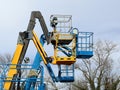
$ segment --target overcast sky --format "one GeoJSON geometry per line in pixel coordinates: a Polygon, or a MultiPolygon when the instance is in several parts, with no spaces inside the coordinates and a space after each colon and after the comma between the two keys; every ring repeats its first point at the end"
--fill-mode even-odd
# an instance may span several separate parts
{"type": "MultiPolygon", "coordinates": [[[[52,28],[50,28],[49,19],[50,15],[53,14],[63,14],[72,15],[73,25],[73,27],[77,27],[80,31],[83,31],[94,32],[94,41],[96,41],[98,39],[104,40],[102,39],[114,41],[120,43],[120,0],[0,0],[0,44],[0,53],[12,53],[15,51],[18,35],[19,32],[22,31],[26,30],[30,16],[31,11],[41,11],[45,19],[46,23],[49,28],[50,32],[52,28]]],[[[42,31],[39,26],[36,29],[37,34],[41,33],[42,31]]]]}

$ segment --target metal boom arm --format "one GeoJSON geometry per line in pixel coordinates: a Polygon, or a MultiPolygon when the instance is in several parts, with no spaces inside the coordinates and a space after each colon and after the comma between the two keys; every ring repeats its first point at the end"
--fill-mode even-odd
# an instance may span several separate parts
{"type": "MultiPolygon", "coordinates": [[[[15,65],[14,68],[16,68],[16,69],[11,70],[10,68],[7,75],[8,78],[6,78],[6,81],[9,80],[10,81],[8,82],[7,82],[4,83],[4,87],[6,90],[10,90],[11,89],[12,90],[14,86],[14,84],[12,81],[11,83],[10,80],[13,80],[16,76],[16,75],[20,73],[20,70],[17,70],[18,67],[21,67],[19,66],[17,66],[18,65],[17,64],[21,64],[24,58],[27,48],[29,44],[29,39],[23,39],[25,38],[19,35],[23,43],[18,43],[17,48],[16,46],[16,50],[12,59],[12,63],[10,64],[16,64],[16,67],[15,65]]],[[[35,19],[38,19],[42,28],[44,34],[47,42],[49,45],[50,38],[48,34],[48,30],[43,17],[41,13],[38,11],[33,11],[31,14],[30,20],[28,25],[27,30],[28,32],[33,30],[35,26],[35,19]]]]}

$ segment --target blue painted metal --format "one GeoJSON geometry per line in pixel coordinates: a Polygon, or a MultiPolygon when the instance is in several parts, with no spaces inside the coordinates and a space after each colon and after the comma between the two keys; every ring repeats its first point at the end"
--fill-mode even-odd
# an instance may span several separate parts
{"type": "MultiPolygon", "coordinates": [[[[44,73],[44,69],[43,66],[40,65],[39,70],[37,70],[39,75],[40,72],[41,75],[39,79],[37,76],[32,76],[27,78],[25,82],[26,82],[24,90],[35,90],[35,86],[36,82],[41,86],[45,85],[44,84],[44,75],[43,77],[44,73]]],[[[43,88],[42,90],[44,90],[43,88]]]]}
{"type": "MultiPolygon", "coordinates": [[[[16,79],[11,81],[12,82],[26,82],[24,88],[24,90],[35,90],[36,86],[35,87],[36,82],[39,82],[39,85],[37,86],[37,90],[44,90],[46,89],[46,85],[44,83],[44,69],[40,64],[42,60],[42,59],[39,53],[37,52],[33,63],[32,66],[32,68],[26,68],[29,69],[33,69],[37,71],[37,72],[41,74],[41,78],[40,78],[36,76],[28,77],[27,79],[25,78],[20,80],[16,79]]],[[[76,57],[79,58],[85,58],[83,59],[89,58],[93,56],[93,33],[91,32],[79,32],[77,36],[76,34],[76,57]]],[[[70,65],[72,66],[67,65],[61,66],[63,65],[59,65],[59,69],[58,76],[56,77],[53,71],[49,62],[46,65],[48,71],[54,83],[55,82],[73,82],[74,80],[74,64],[70,65]]],[[[71,53],[67,52],[69,51],[73,51],[68,47],[63,45],[57,48],[67,56],[71,56],[71,53]]],[[[42,45],[43,46],[46,41],[45,36],[43,35],[41,35],[40,42],[42,45]]],[[[5,76],[1,75],[0,78],[1,78],[0,81],[1,82],[0,85],[0,90],[2,90],[3,83],[4,81],[3,76],[5,79],[5,76]]],[[[17,68],[20,69],[27,69],[25,68],[17,68]]],[[[20,65],[22,66],[23,65],[24,67],[24,64],[20,65]]],[[[6,72],[6,69],[5,70],[6,72]]]]}
{"type": "MultiPolygon", "coordinates": [[[[33,76],[33,77],[27,79],[26,85],[25,86],[25,90],[29,90],[33,90],[35,87],[35,83],[37,82],[33,82],[37,80],[37,77],[33,76]],[[31,88],[31,83],[33,83],[33,85],[31,88]],[[33,88],[33,89],[32,89],[32,88],[33,88]]],[[[37,70],[39,70],[40,64],[42,60],[42,58],[37,51],[32,67],[32,69],[37,70]]],[[[40,85],[43,86],[44,82],[44,76],[43,78],[44,70],[45,69],[41,68],[41,73],[40,71],[41,75],[41,81],[40,85]]],[[[40,40],[41,45],[43,46],[45,42],[45,36],[43,35],[41,35],[40,40]]]]}
{"type": "Polygon", "coordinates": [[[3,87],[4,77],[1,73],[0,78],[0,90],[3,90],[3,87]]]}
{"type": "MultiPolygon", "coordinates": [[[[59,65],[59,69],[58,78],[60,82],[73,82],[74,80],[74,64],[70,65],[66,65],[62,66],[64,65],[59,65]],[[71,67],[71,68],[70,69],[70,67],[71,67]]],[[[70,57],[72,54],[72,51],[70,48],[64,45],[63,45],[60,47],[57,48],[67,56],[70,57]],[[67,49],[66,50],[65,49],[64,51],[62,48],[67,49]],[[67,50],[67,51],[71,51],[71,52],[67,52],[66,51],[67,50]]]]}
{"type": "Polygon", "coordinates": [[[78,51],[77,54],[77,58],[80,58],[87,59],[93,56],[93,51],[78,51]]]}
{"type": "MultiPolygon", "coordinates": [[[[36,87],[35,86],[36,82],[40,82],[38,86],[37,87],[38,90],[44,90],[46,89],[46,85],[44,83],[44,69],[40,64],[42,60],[42,59],[39,53],[37,52],[33,63],[32,66],[32,68],[17,68],[20,69],[25,69],[23,70],[28,69],[33,69],[37,71],[41,74],[41,78],[36,77],[38,76],[33,76],[26,79],[26,78],[20,80],[16,79],[17,80],[13,80],[10,82],[26,82],[24,88],[24,90],[35,90],[36,87]]],[[[79,32],[79,33],[76,38],[76,52],[77,52],[76,54],[77,58],[85,58],[83,59],[89,58],[93,56],[93,33],[89,32],[79,32]]],[[[48,71],[54,83],[55,82],[73,82],[74,80],[74,63],[72,66],[64,65],[65,66],[59,65],[59,69],[58,76],[56,77],[51,67],[49,61],[46,65],[48,71]]],[[[68,47],[63,45],[57,48],[67,56],[71,56],[71,53],[67,52],[72,50],[68,47]]],[[[0,82],[0,90],[2,90],[4,79],[2,78],[6,76],[1,75],[0,80],[1,84],[0,82]]],[[[43,46],[45,42],[46,42],[45,37],[43,34],[40,39],[40,42],[43,46]]],[[[26,66],[26,65],[22,64],[19,66],[26,66]]],[[[4,74],[5,72],[6,71],[7,71],[5,68],[4,74]]],[[[27,65],[27,67],[28,66],[30,65],[27,65]]],[[[9,66],[8,64],[7,66],[9,66]]]]}
{"type": "Polygon", "coordinates": [[[44,84],[40,84],[42,85],[38,86],[38,90],[47,90],[46,87],[46,85],[44,84]]]}
{"type": "Polygon", "coordinates": [[[76,37],[76,57],[78,58],[87,59],[93,56],[93,33],[91,32],[79,32],[76,37]]]}
{"type": "Polygon", "coordinates": [[[60,82],[73,82],[74,80],[74,64],[70,65],[63,65],[65,66],[61,65],[60,64],[59,71],[58,77],[60,82]]]}
{"type": "MultiPolygon", "coordinates": [[[[58,79],[55,76],[54,72],[53,71],[49,62],[46,64],[47,69],[51,77],[52,77],[53,82],[58,82],[58,79]]],[[[42,59],[39,53],[37,53],[35,59],[34,59],[33,68],[35,68],[38,67],[40,62],[42,61],[42,59]],[[39,63],[38,61],[40,61],[39,63]],[[41,61],[40,61],[41,60],[41,61]]],[[[40,41],[42,45],[45,43],[46,39],[45,39],[44,35],[41,36],[40,41]]]]}
{"type": "MultiPolygon", "coordinates": [[[[40,85],[42,85],[44,80],[43,81],[44,78],[43,77],[44,69],[41,65],[38,70],[39,72],[40,70],[41,76],[40,78],[34,76],[29,78],[24,78],[26,77],[22,78],[24,77],[20,78],[18,78],[18,77],[14,79],[9,81],[10,82],[16,82],[14,83],[18,82],[22,83],[21,84],[20,83],[21,87],[25,85],[28,85],[29,87],[24,88],[24,86],[22,90],[24,89],[25,90],[35,90],[35,85],[34,85],[37,81],[39,83],[40,81],[40,85]]],[[[0,64],[0,67],[2,65],[4,68],[5,66],[5,68],[0,75],[0,90],[3,90],[3,85],[5,81],[6,83],[5,77],[6,77],[7,69],[7,68],[11,66],[15,66],[17,65],[15,64],[4,64],[0,64]]],[[[22,70],[31,70],[32,69],[32,65],[26,64],[17,64],[19,66],[21,66],[21,68],[17,68],[18,71],[19,69],[22,70]],[[23,67],[26,66],[28,67],[23,67]]],[[[12,77],[7,77],[7,78],[11,78],[12,77]]],[[[10,69],[14,69],[16,68],[12,68],[10,69]]]]}
{"type": "MultiPolygon", "coordinates": [[[[34,69],[38,69],[42,60],[42,58],[39,54],[39,52],[37,52],[34,60],[32,68],[34,69]]],[[[40,41],[41,45],[43,46],[44,45],[46,41],[45,42],[45,38],[44,33],[42,36],[41,34],[40,41]]]]}
{"type": "Polygon", "coordinates": [[[68,51],[71,51],[71,54],[70,52],[66,52],[66,50],[64,50],[60,47],[58,45],[58,49],[62,52],[67,56],[70,57],[72,54],[72,51],[70,50],[68,51]]]}
{"type": "MultiPolygon", "coordinates": [[[[37,80],[37,77],[32,77],[27,79],[27,81],[25,86],[25,90],[34,90],[35,87],[35,84],[33,84],[31,85],[31,83],[36,83],[36,82],[33,82],[37,80]],[[31,79],[32,78],[32,79],[31,79]]],[[[33,62],[32,69],[38,70],[40,66],[40,64],[42,60],[42,58],[38,52],[36,53],[36,56],[35,56],[34,62],[33,62]]],[[[58,82],[58,79],[56,78],[52,69],[49,63],[46,64],[47,69],[51,77],[52,77],[53,82],[58,82]]],[[[44,84],[44,77],[41,78],[41,82],[39,86],[39,89],[38,90],[44,90],[45,87],[45,84],[44,84]]],[[[45,36],[43,35],[41,36],[41,38],[40,38],[40,42],[42,44],[42,47],[44,44],[45,43],[46,39],[45,39],[45,36]]],[[[43,77],[43,74],[44,74],[43,69],[41,73],[43,77]]]]}
{"type": "Polygon", "coordinates": [[[6,75],[7,72],[10,64],[0,64],[0,67],[2,67],[2,72],[0,74],[0,90],[3,90],[3,86],[5,81],[6,75]]]}
{"type": "Polygon", "coordinates": [[[47,69],[53,81],[54,82],[58,82],[58,78],[56,77],[55,76],[55,75],[50,65],[51,64],[46,64],[47,69]]]}

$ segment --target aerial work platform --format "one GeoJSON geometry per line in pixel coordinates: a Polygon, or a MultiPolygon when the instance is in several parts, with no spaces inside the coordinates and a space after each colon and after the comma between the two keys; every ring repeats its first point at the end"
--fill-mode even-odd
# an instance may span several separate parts
{"type": "Polygon", "coordinates": [[[32,11],[28,26],[26,31],[22,32],[19,33],[16,50],[13,56],[11,64],[7,64],[2,66],[6,68],[1,72],[0,77],[0,90],[46,90],[46,86],[44,82],[44,69],[41,65],[42,60],[47,69],[49,74],[52,79],[53,82],[73,82],[74,80],[74,69],[75,71],[74,64],[77,59],[88,59],[93,56],[93,33],[91,32],[79,32],[78,28],[73,28],[72,25],[72,16],[70,15],[52,15],[50,18],[50,25],[52,26],[53,30],[52,32],[49,32],[47,28],[46,24],[42,15],[41,12],[37,11],[32,11]],[[29,65],[29,58],[25,58],[25,55],[30,41],[34,41],[33,42],[37,50],[37,52],[32,64],[29,65]],[[39,39],[34,31],[35,23],[37,18],[41,26],[43,33],[40,38],[40,41],[39,39]],[[49,44],[53,45],[54,53],[52,56],[49,56],[45,50],[45,48],[43,47],[46,42],[49,44]],[[58,73],[54,73],[53,69],[51,66],[51,64],[58,66],[58,68],[54,72],[58,71],[58,73]]]}
{"type": "Polygon", "coordinates": [[[79,32],[77,36],[76,49],[77,54],[76,52],[77,59],[78,58],[87,59],[93,56],[93,33],[91,32],[79,32]]]}
{"type": "Polygon", "coordinates": [[[53,43],[54,49],[54,54],[53,58],[52,56],[53,60],[52,64],[56,64],[61,65],[61,64],[68,65],[74,64],[76,61],[76,49],[75,51],[76,46],[75,41],[76,43],[76,34],[72,34],[68,31],[72,28],[71,23],[72,20],[71,15],[52,15],[50,21],[51,19],[51,25],[53,28],[53,30],[51,40],[52,45],[53,43]]]}

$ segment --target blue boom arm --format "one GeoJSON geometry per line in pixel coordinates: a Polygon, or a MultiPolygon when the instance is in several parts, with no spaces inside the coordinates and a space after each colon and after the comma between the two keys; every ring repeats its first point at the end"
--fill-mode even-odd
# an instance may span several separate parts
{"type": "MultiPolygon", "coordinates": [[[[33,76],[30,78],[28,78],[25,86],[25,90],[34,90],[35,85],[36,81],[38,77],[37,76],[33,76]],[[32,83],[33,85],[31,85],[32,83]],[[33,83],[34,83],[34,84],[33,84],[33,83]]],[[[37,70],[35,71],[39,70],[40,64],[42,60],[42,58],[39,53],[40,52],[37,52],[32,66],[32,69],[37,70]]],[[[56,82],[58,81],[54,74],[54,73],[49,63],[47,63],[46,66],[49,73],[52,78],[53,81],[56,82]]],[[[42,77],[41,78],[41,82],[39,86],[39,90],[42,90],[40,89],[44,90],[45,85],[44,87],[44,81],[43,77],[42,77]]],[[[45,37],[44,35],[41,35],[40,42],[42,45],[43,46],[45,42],[46,42],[45,37]]],[[[41,72],[42,75],[41,76],[43,76],[43,73],[44,73],[43,70],[41,70],[40,74],[41,72]]],[[[44,68],[40,68],[42,69],[44,68]]]]}

